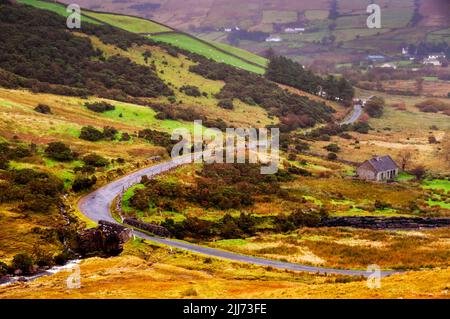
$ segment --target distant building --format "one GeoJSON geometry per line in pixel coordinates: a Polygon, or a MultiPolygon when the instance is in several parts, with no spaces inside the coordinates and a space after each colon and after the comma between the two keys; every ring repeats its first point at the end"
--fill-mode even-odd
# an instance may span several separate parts
{"type": "Polygon", "coordinates": [[[397,66],[395,64],[389,63],[385,63],[381,65],[378,67],[383,68],[390,68],[395,70],[396,68],[397,70],[397,66]]]}
{"type": "Polygon", "coordinates": [[[366,59],[373,62],[381,62],[386,60],[386,57],[382,55],[368,55],[367,54],[366,59]]]}
{"type": "Polygon", "coordinates": [[[269,37],[264,41],[269,42],[282,42],[282,39],[279,37],[271,37],[273,36],[269,37]]]}
{"type": "Polygon", "coordinates": [[[436,53],[432,53],[428,55],[428,59],[446,59],[446,55],[442,52],[438,52],[436,53]]]}
{"type": "Polygon", "coordinates": [[[389,156],[385,156],[379,157],[378,156],[366,161],[357,168],[357,176],[362,179],[374,181],[385,181],[394,179],[398,176],[399,172],[399,168],[393,159],[389,156]]]}
{"type": "Polygon", "coordinates": [[[305,31],[305,28],[301,28],[298,27],[294,28],[285,28],[284,32],[287,33],[301,33],[305,31]]]}
{"type": "Polygon", "coordinates": [[[232,32],[232,29],[230,28],[225,28],[224,31],[227,32],[232,32]]]}
{"type": "Polygon", "coordinates": [[[430,57],[425,58],[422,63],[425,65],[440,66],[442,66],[442,63],[440,59],[435,57],[430,57]]]}

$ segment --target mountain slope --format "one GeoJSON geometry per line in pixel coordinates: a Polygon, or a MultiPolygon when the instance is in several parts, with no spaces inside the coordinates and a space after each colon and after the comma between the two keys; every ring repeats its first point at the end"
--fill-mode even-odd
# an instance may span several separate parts
{"type": "MultiPolygon", "coordinates": [[[[230,47],[225,45],[218,46],[213,43],[196,38],[189,34],[175,30],[165,25],[160,24],[156,22],[133,16],[122,15],[102,12],[98,12],[82,9],[82,21],[98,24],[104,24],[113,26],[133,33],[144,34],[156,40],[176,46],[207,57],[219,62],[225,63],[253,72],[260,74],[264,74],[265,59],[249,52],[244,55],[240,50],[238,53],[230,47]]],[[[65,5],[57,2],[52,2],[36,0],[18,0],[18,2],[33,6],[38,8],[52,11],[66,17],[68,16],[65,5]]]]}

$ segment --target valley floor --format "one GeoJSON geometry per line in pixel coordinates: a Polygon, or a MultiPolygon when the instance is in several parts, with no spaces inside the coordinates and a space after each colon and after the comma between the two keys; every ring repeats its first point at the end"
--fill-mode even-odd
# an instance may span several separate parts
{"type": "Polygon", "coordinates": [[[125,253],[118,257],[107,259],[92,258],[81,262],[81,289],[67,289],[66,281],[70,273],[64,272],[48,277],[44,277],[29,283],[17,283],[0,289],[0,298],[251,298],[403,298],[450,298],[450,272],[449,268],[410,272],[381,279],[381,289],[368,289],[366,279],[343,277],[331,275],[327,276],[286,271],[228,262],[182,252],[172,252],[165,248],[151,246],[152,254],[144,253],[146,244],[138,240],[129,243],[125,253]],[[133,257],[129,253],[139,255],[133,257]]]}

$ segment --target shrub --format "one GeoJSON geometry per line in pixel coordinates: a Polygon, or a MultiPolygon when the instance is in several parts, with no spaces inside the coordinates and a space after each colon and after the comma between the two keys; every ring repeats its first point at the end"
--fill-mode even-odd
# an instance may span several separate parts
{"type": "Polygon", "coordinates": [[[353,124],[353,130],[359,133],[364,134],[368,134],[369,130],[371,129],[370,125],[366,122],[360,122],[353,124]]]}
{"type": "Polygon", "coordinates": [[[86,103],[85,106],[90,110],[94,112],[101,113],[108,111],[110,111],[115,110],[115,106],[106,102],[94,102],[92,103],[86,103]]]}
{"type": "Polygon", "coordinates": [[[89,189],[96,184],[97,180],[96,176],[95,175],[90,178],[80,176],[75,179],[72,186],[72,190],[75,192],[80,192],[84,190],[89,189]]]}
{"type": "Polygon", "coordinates": [[[415,176],[417,180],[421,180],[425,177],[426,173],[426,170],[424,166],[422,165],[418,165],[410,171],[411,174],[415,176]]]}
{"type": "Polygon", "coordinates": [[[341,149],[340,148],[337,144],[333,143],[334,144],[329,144],[328,146],[324,147],[327,151],[334,153],[338,153],[341,149]]]}
{"type": "Polygon", "coordinates": [[[129,141],[131,140],[131,136],[127,133],[126,132],[122,133],[120,140],[121,141],[129,141]]]}
{"type": "Polygon", "coordinates": [[[71,150],[68,146],[61,142],[53,142],[48,144],[46,149],[45,152],[46,156],[50,158],[55,160],[64,162],[73,160],[74,156],[71,150]]]}
{"type": "Polygon", "coordinates": [[[202,95],[198,87],[190,85],[185,85],[180,88],[180,92],[182,92],[187,95],[190,96],[196,97],[200,97],[202,95]]]}
{"type": "Polygon", "coordinates": [[[103,157],[99,155],[95,154],[89,154],[83,158],[84,163],[87,165],[95,167],[104,167],[108,165],[109,163],[109,161],[103,157]]]}
{"type": "Polygon", "coordinates": [[[39,105],[35,107],[34,110],[39,113],[46,114],[52,114],[51,108],[47,105],[43,104],[37,104],[39,105]]]}
{"type": "Polygon", "coordinates": [[[116,128],[108,126],[107,126],[103,128],[103,138],[110,140],[114,140],[116,136],[117,133],[118,135],[118,130],[116,128]]]}
{"type": "Polygon", "coordinates": [[[33,260],[28,254],[24,253],[16,254],[13,258],[12,264],[12,268],[15,270],[19,269],[20,270],[25,274],[27,274],[31,273],[33,264],[33,260]]]}
{"type": "Polygon", "coordinates": [[[224,109],[231,110],[234,108],[233,101],[230,99],[224,99],[219,101],[218,106],[224,109]]]}
{"type": "Polygon", "coordinates": [[[329,160],[336,160],[338,157],[336,153],[328,153],[327,158],[329,160]]]}
{"type": "Polygon", "coordinates": [[[81,129],[80,139],[82,139],[93,142],[98,141],[104,138],[104,134],[102,132],[95,128],[91,126],[86,126],[81,129]]]}

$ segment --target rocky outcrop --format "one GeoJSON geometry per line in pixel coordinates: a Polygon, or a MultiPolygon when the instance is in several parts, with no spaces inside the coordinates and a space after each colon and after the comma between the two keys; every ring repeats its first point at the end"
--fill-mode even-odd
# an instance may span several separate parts
{"type": "Polygon", "coordinates": [[[170,237],[171,235],[169,231],[164,227],[157,225],[143,222],[133,218],[124,218],[123,223],[134,227],[148,232],[158,236],[165,237],[170,237]]]}
{"type": "Polygon", "coordinates": [[[412,218],[404,217],[368,217],[333,217],[323,218],[321,222],[318,226],[321,227],[348,227],[372,229],[420,229],[427,228],[450,227],[450,218],[428,218],[410,217],[412,218]]]}
{"type": "Polygon", "coordinates": [[[127,242],[132,236],[132,230],[126,228],[117,224],[105,221],[99,221],[99,226],[93,229],[89,229],[82,232],[77,236],[77,246],[74,250],[83,257],[98,256],[105,257],[118,256],[123,250],[123,244],[127,242]]]}

